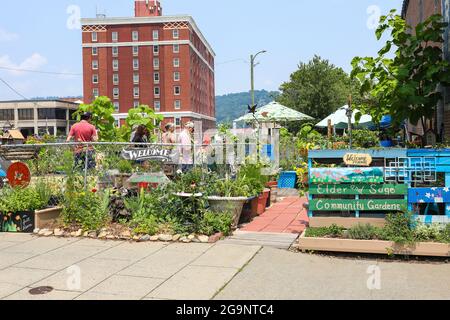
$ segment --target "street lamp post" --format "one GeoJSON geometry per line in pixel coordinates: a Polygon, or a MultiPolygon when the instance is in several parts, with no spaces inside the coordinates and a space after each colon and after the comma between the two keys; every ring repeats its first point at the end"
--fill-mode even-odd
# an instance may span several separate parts
{"type": "Polygon", "coordinates": [[[352,96],[350,95],[348,99],[348,107],[347,111],[348,123],[349,144],[349,149],[352,149],[353,142],[352,132],[352,119],[353,115],[352,102],[352,96]]]}
{"type": "Polygon", "coordinates": [[[254,55],[251,55],[250,59],[251,69],[251,91],[252,107],[256,106],[255,105],[255,101],[254,84],[254,68],[255,68],[257,64],[255,64],[256,57],[260,54],[266,53],[268,51],[264,50],[259,52],[254,55]]]}

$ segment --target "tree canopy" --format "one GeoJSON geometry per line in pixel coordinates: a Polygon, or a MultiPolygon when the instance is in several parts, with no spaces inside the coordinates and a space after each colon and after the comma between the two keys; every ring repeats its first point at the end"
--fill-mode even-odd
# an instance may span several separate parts
{"type": "Polygon", "coordinates": [[[389,30],[391,37],[380,50],[377,57],[355,57],[352,62],[353,69],[352,76],[361,82],[361,94],[367,97],[372,97],[378,103],[374,104],[361,103],[361,110],[371,114],[375,121],[379,121],[383,115],[391,115],[394,122],[399,124],[408,118],[414,125],[421,121],[426,132],[426,119],[432,119],[435,115],[437,104],[443,97],[438,87],[440,83],[446,86],[450,85],[449,63],[443,59],[442,46],[443,40],[443,33],[447,25],[441,15],[433,15],[414,29],[407,25],[403,19],[393,10],[386,16],[381,16],[380,24],[376,31],[376,36],[378,40],[389,30]]]}
{"type": "Polygon", "coordinates": [[[317,122],[328,116],[347,103],[349,95],[352,94],[354,101],[359,101],[359,90],[358,83],[350,78],[348,74],[342,69],[335,66],[327,60],[316,55],[312,60],[307,63],[300,63],[297,70],[290,77],[290,81],[282,84],[280,88],[282,92],[277,101],[286,106],[311,116],[317,120],[317,122]]]}

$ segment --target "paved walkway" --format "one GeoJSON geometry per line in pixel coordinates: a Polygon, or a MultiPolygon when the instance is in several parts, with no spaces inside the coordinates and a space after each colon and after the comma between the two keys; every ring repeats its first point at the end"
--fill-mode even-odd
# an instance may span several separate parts
{"type": "Polygon", "coordinates": [[[305,230],[308,220],[307,211],[303,208],[303,204],[308,201],[306,198],[294,197],[286,197],[283,201],[276,203],[272,206],[262,215],[256,218],[250,223],[241,229],[239,231],[250,232],[277,233],[300,234],[305,230]]]}
{"type": "Polygon", "coordinates": [[[215,298],[223,300],[310,300],[404,300],[427,299],[446,300],[450,299],[450,266],[443,262],[415,262],[380,260],[373,259],[341,258],[297,253],[269,248],[263,248],[242,272],[237,275],[215,298]]]}
{"type": "Polygon", "coordinates": [[[98,300],[151,299],[189,300],[194,299],[205,300],[213,298],[255,255],[262,248],[258,246],[239,246],[228,244],[181,244],[106,242],[89,239],[38,238],[24,234],[10,234],[0,233],[0,299],[26,300],[31,299],[49,299],[66,300],[79,299],[98,300]],[[51,286],[55,290],[45,295],[30,295],[30,289],[42,286],[51,286]]]}

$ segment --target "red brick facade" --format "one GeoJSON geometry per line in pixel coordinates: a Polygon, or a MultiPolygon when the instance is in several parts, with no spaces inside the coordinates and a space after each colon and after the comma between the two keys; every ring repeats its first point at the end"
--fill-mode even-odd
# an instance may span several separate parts
{"type": "Polygon", "coordinates": [[[165,116],[165,122],[177,122],[181,124],[193,120],[201,122],[203,130],[215,127],[215,103],[214,52],[197,27],[193,19],[188,16],[165,17],[160,15],[162,10],[158,1],[135,0],[135,18],[110,18],[82,19],[83,31],[82,37],[83,49],[84,99],[86,103],[92,102],[95,95],[110,97],[118,108],[116,116],[118,120],[124,119],[128,110],[136,104],[143,104],[155,107],[159,104],[160,108],[155,110],[165,116]],[[114,95],[114,90],[118,90],[118,96],[114,95]],[[118,68],[112,67],[116,62],[118,68]],[[159,89],[159,95],[154,91],[159,89]]]}

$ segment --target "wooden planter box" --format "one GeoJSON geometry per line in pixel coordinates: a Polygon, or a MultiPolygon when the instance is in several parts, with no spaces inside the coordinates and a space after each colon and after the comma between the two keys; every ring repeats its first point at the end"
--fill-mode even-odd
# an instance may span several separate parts
{"type": "Polygon", "coordinates": [[[35,211],[35,228],[42,229],[52,225],[56,222],[58,222],[59,219],[61,215],[63,208],[59,207],[54,207],[56,208],[51,208],[43,210],[35,211]]]}
{"type": "Polygon", "coordinates": [[[418,243],[410,245],[402,245],[387,241],[369,240],[334,239],[324,238],[306,238],[304,231],[299,240],[299,249],[303,251],[337,252],[348,253],[381,254],[386,255],[390,254],[401,255],[424,256],[433,257],[450,257],[450,244],[434,243],[418,243]]]}

